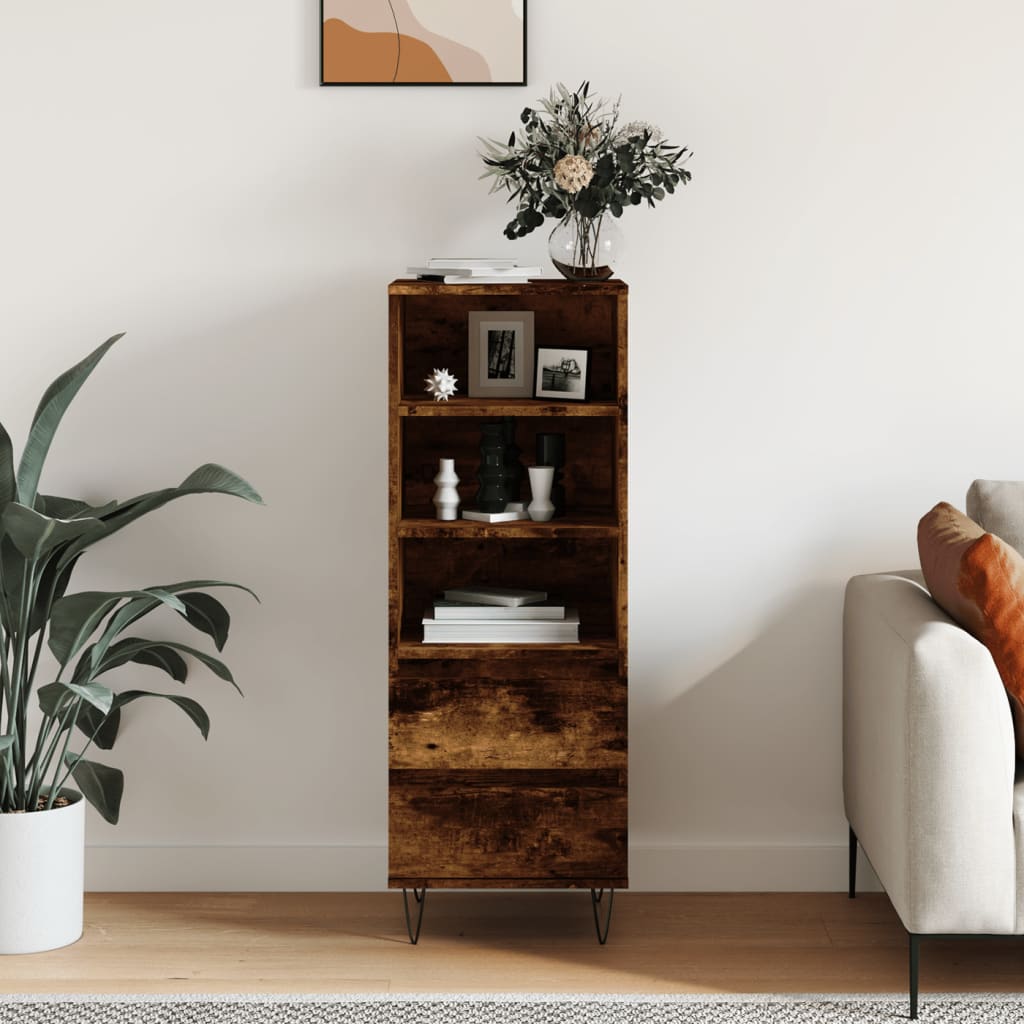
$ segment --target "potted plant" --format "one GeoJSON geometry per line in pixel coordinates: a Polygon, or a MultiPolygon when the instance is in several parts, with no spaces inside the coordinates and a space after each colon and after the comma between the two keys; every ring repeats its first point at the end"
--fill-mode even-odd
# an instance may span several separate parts
{"type": "Polygon", "coordinates": [[[524,237],[552,217],[558,221],[549,239],[549,254],[560,273],[572,280],[602,280],[611,277],[622,239],[615,222],[628,206],[645,202],[652,207],[692,178],[682,164],[689,149],[668,144],[657,127],[643,120],[619,124],[620,105],[592,95],[587,81],[573,93],[560,82],[538,108],[525,108],[519,117],[523,127],[510,135],[507,144],[482,138],[486,151],[482,156],[487,169],[481,177],[494,177],[491,193],[504,189],[517,207],[515,218],[504,229],[509,239],[524,237]]]}
{"type": "Polygon", "coordinates": [[[258,492],[231,471],[208,463],[189,475],[180,485],[97,506],[82,501],[39,493],[40,474],[56,430],[71,401],[104,355],[122,335],[114,336],[54,381],[41,398],[18,467],[8,432],[0,425],[0,927],[1,953],[33,952],[73,943],[82,933],[84,837],[84,797],[108,822],[117,823],[124,782],[121,770],[92,759],[91,748],[111,749],[117,737],[123,707],[145,699],[164,699],[178,706],[206,738],[210,722],[204,708],[189,696],[138,689],[114,690],[107,673],[129,664],[160,669],[180,684],[188,675],[184,654],[194,657],[236,688],[229,668],[215,656],[175,641],[146,639],[128,632],[137,622],[158,609],[169,609],[223,649],[231,620],[225,608],[207,589],[239,585],[201,579],[135,590],[67,593],[74,569],[93,545],[176,498],[196,493],[221,493],[261,503],[258,492]],[[53,658],[42,657],[45,643],[53,658]]]}

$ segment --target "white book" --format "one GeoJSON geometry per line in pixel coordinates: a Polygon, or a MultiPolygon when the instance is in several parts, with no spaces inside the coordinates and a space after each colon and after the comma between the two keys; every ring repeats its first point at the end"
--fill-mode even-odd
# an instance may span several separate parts
{"type": "MultiPolygon", "coordinates": [[[[564,604],[556,601],[550,601],[520,606],[501,606],[473,604],[443,600],[436,600],[433,605],[433,621],[458,622],[523,620],[564,620],[566,609],[564,604]]],[[[423,621],[431,618],[429,609],[423,621]]]]}
{"type": "Polygon", "coordinates": [[[427,267],[442,269],[465,267],[511,267],[515,265],[515,260],[511,258],[430,258],[427,262],[427,267]]]}
{"type": "Polygon", "coordinates": [[[521,267],[517,266],[502,266],[496,267],[481,265],[440,268],[427,266],[413,266],[407,267],[407,273],[434,278],[474,278],[507,277],[513,278],[535,276],[539,275],[542,271],[542,267],[536,266],[521,267]]]}
{"type": "Polygon", "coordinates": [[[547,600],[549,594],[545,591],[541,591],[484,585],[467,585],[444,590],[444,599],[449,601],[514,607],[530,604],[534,604],[547,600]]]}
{"type": "Polygon", "coordinates": [[[540,276],[538,272],[532,273],[522,276],[516,275],[490,276],[482,277],[478,276],[446,275],[443,279],[443,283],[451,285],[468,284],[526,284],[530,278],[540,276]]]}
{"type": "Polygon", "coordinates": [[[569,608],[563,620],[539,621],[511,620],[507,621],[453,622],[434,619],[427,617],[423,619],[424,643],[498,643],[521,644],[546,643],[578,643],[579,617],[576,608],[569,608]]]}
{"type": "Polygon", "coordinates": [[[529,519],[529,513],[525,511],[509,510],[501,512],[484,512],[470,509],[462,511],[462,518],[466,520],[490,523],[499,523],[517,521],[529,519]]]}

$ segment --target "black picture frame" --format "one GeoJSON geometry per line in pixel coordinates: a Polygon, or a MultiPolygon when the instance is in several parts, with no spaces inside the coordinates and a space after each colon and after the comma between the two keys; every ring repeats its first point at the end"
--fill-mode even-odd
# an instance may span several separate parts
{"type": "MultiPolygon", "coordinates": [[[[527,85],[528,0],[523,0],[521,75],[519,79],[504,81],[456,81],[448,82],[426,81],[329,81],[325,79],[325,31],[324,0],[320,0],[319,59],[319,83],[321,87],[410,87],[478,87],[483,86],[506,87],[521,87],[527,85]]],[[[378,0],[391,6],[393,17],[395,14],[391,0],[378,0]]],[[[396,16],[396,30],[398,25],[396,16]]]]}
{"type": "Polygon", "coordinates": [[[553,401],[588,401],[591,348],[566,346],[536,345],[535,350],[535,372],[533,397],[553,401]],[[578,373],[566,368],[566,362],[574,362],[578,373]]]}

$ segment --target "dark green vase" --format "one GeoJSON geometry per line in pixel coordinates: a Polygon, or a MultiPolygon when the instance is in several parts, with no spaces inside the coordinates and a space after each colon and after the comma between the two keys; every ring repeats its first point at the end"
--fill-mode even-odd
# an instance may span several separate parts
{"type": "Polygon", "coordinates": [[[484,423],[481,428],[481,463],[477,475],[480,485],[476,495],[476,507],[483,512],[503,512],[509,499],[506,487],[508,476],[505,460],[504,423],[484,423]]]}

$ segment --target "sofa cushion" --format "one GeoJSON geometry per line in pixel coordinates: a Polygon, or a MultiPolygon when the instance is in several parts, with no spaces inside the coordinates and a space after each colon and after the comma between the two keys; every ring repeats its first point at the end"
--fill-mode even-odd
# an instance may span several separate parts
{"type": "Polygon", "coordinates": [[[966,514],[986,531],[995,534],[1024,555],[1024,481],[974,480],[967,493],[966,514]]]}
{"type": "Polygon", "coordinates": [[[937,505],[921,519],[918,528],[918,545],[924,577],[933,598],[952,618],[982,641],[990,651],[1010,700],[1013,713],[1018,754],[1024,757],[1024,558],[1017,550],[997,536],[984,530],[975,522],[944,501],[937,505]]]}

